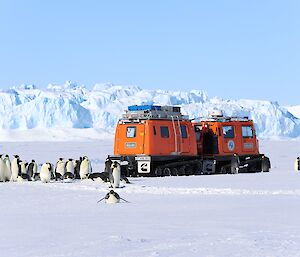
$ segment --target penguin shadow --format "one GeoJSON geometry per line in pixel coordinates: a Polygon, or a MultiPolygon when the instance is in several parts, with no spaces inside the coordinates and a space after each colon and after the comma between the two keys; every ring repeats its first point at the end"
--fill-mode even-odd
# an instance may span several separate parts
{"type": "Polygon", "coordinates": [[[118,187],[114,187],[111,185],[107,188],[112,189],[121,189],[127,187],[124,185],[122,185],[118,187]]]}

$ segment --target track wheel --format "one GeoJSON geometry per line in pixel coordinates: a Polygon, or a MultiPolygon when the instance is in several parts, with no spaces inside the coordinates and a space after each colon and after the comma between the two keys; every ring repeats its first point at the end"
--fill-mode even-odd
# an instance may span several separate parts
{"type": "Polygon", "coordinates": [[[162,169],[160,168],[156,168],[154,172],[156,174],[154,175],[158,177],[162,176],[162,169]]]}
{"type": "Polygon", "coordinates": [[[171,175],[174,176],[178,176],[178,169],[176,168],[172,168],[171,171],[171,175]]]}
{"type": "Polygon", "coordinates": [[[164,168],[163,173],[164,176],[171,176],[171,172],[170,168],[164,168]]]}
{"type": "Polygon", "coordinates": [[[262,172],[269,172],[270,168],[271,164],[270,166],[270,161],[268,157],[263,157],[261,163],[261,168],[262,172]]]}
{"type": "Polygon", "coordinates": [[[180,176],[184,176],[185,174],[185,167],[183,166],[179,168],[178,171],[178,175],[180,176]]]}
{"type": "Polygon", "coordinates": [[[189,165],[187,165],[185,169],[185,175],[190,176],[188,175],[193,175],[194,173],[194,171],[193,166],[189,165]]]}

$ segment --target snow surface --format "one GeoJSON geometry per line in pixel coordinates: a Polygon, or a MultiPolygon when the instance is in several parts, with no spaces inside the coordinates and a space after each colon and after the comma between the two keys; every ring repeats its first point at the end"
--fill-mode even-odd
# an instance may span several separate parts
{"type": "MultiPolygon", "coordinates": [[[[1,256],[19,257],[112,256],[132,257],[149,256],[197,257],[202,256],[281,256],[300,256],[300,173],[292,170],[295,157],[299,155],[299,140],[260,140],[261,152],[271,157],[272,169],[270,173],[152,178],[130,178],[132,184],[126,184],[117,191],[122,197],[131,202],[112,205],[96,202],[109,190],[107,184],[90,181],[78,181],[74,183],[57,183],[43,184],[39,182],[9,183],[0,183],[1,207],[0,232],[0,242],[1,256]]],[[[18,154],[24,159],[35,159],[40,163],[46,161],[54,161],[59,157],[77,157],[86,154],[93,160],[94,171],[102,170],[105,156],[112,152],[112,139],[103,139],[84,142],[1,142],[1,153],[18,154]]]]}
{"type": "Polygon", "coordinates": [[[53,128],[57,129],[86,128],[96,128],[99,134],[103,133],[103,129],[113,134],[116,123],[128,105],[141,104],[170,105],[176,105],[181,106],[183,112],[193,118],[206,116],[211,110],[218,109],[223,110],[225,115],[230,116],[249,116],[254,120],[257,128],[258,135],[262,137],[298,137],[300,134],[300,120],[292,115],[286,108],[282,107],[276,102],[252,100],[229,100],[217,98],[209,98],[203,90],[179,91],[149,90],[140,88],[136,86],[122,86],[110,84],[97,84],[90,90],[81,85],[67,81],[64,85],[57,85],[49,84],[47,88],[39,89],[32,85],[24,85],[7,90],[0,91],[0,129],[6,130],[17,129],[23,130],[36,128],[38,129],[53,128]]]}

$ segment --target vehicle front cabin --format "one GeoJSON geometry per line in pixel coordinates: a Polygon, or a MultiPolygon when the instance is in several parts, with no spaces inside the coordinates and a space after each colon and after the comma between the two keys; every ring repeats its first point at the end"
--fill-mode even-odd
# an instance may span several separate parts
{"type": "MultiPolygon", "coordinates": [[[[196,142],[194,129],[190,121],[184,118],[177,109],[172,109],[168,111],[156,110],[150,110],[151,112],[145,107],[146,110],[130,109],[125,116],[121,119],[119,121],[116,128],[114,150],[114,154],[123,156],[142,155],[158,156],[181,155],[197,155],[196,142]],[[153,115],[158,113],[159,116],[153,115]]],[[[158,106],[151,106],[147,108],[158,108],[158,106]]],[[[171,108],[179,108],[177,107],[168,107],[171,108]]],[[[167,108],[165,107],[159,107],[160,108],[167,108]]]]}

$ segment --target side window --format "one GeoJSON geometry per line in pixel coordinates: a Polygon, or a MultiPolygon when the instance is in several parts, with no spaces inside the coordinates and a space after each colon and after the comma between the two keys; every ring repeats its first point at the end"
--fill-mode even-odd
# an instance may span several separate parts
{"type": "Polygon", "coordinates": [[[153,134],[156,135],[156,128],[157,127],[153,126],[153,134]]]}
{"type": "Polygon", "coordinates": [[[187,130],[185,125],[180,125],[181,135],[182,138],[187,138],[187,130]]]}
{"type": "Polygon", "coordinates": [[[128,138],[132,138],[136,137],[136,127],[134,126],[128,126],[126,132],[127,139],[128,138]]]}
{"type": "Polygon", "coordinates": [[[234,138],[234,127],[232,126],[223,126],[223,134],[224,138],[234,138]]]}
{"type": "Polygon", "coordinates": [[[160,129],[161,137],[164,138],[169,138],[169,131],[167,126],[161,126],[160,129]]]}
{"type": "Polygon", "coordinates": [[[200,142],[201,138],[201,133],[202,127],[200,126],[195,126],[194,129],[195,129],[196,139],[197,142],[200,142]]]}
{"type": "Polygon", "coordinates": [[[242,136],[245,138],[252,138],[253,136],[253,131],[251,126],[242,126],[242,136]]]}

